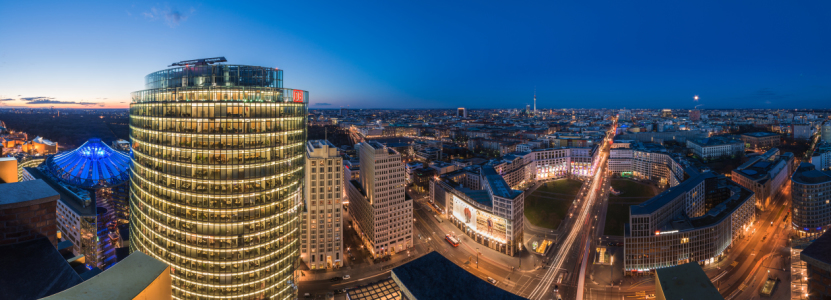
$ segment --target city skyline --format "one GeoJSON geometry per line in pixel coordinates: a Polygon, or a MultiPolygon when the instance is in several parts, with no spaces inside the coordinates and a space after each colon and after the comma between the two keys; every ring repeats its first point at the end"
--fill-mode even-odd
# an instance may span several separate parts
{"type": "Polygon", "coordinates": [[[830,75],[831,59],[821,54],[831,50],[831,42],[815,37],[827,35],[830,28],[822,23],[829,4],[757,4],[753,6],[708,3],[682,4],[652,3],[639,6],[612,2],[585,4],[528,3],[510,6],[491,4],[437,4],[435,11],[408,4],[342,5],[338,3],[273,5],[268,3],[227,4],[208,2],[180,2],[161,4],[123,4],[102,2],[77,4],[55,3],[34,7],[26,3],[11,3],[0,15],[0,29],[0,39],[13,46],[0,50],[0,67],[16,71],[0,74],[0,105],[8,107],[127,108],[130,92],[139,89],[142,77],[175,61],[225,55],[231,64],[262,65],[288,70],[294,75],[287,84],[313,89],[309,109],[340,108],[519,108],[532,104],[535,86],[539,108],[662,108],[685,109],[701,104],[700,108],[821,108],[831,97],[830,75]],[[234,37],[221,44],[207,37],[216,33],[234,37]],[[33,81],[47,68],[52,76],[33,81]],[[273,17],[276,9],[295,12],[273,17]]]}

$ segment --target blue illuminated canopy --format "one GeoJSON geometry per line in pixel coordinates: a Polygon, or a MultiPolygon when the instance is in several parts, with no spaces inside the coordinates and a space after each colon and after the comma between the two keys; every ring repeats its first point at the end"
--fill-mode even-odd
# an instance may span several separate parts
{"type": "Polygon", "coordinates": [[[108,146],[99,139],[95,138],[89,140],[78,148],[72,151],[55,155],[47,159],[47,168],[52,175],[71,185],[83,188],[104,188],[121,184],[129,180],[129,169],[131,162],[129,156],[113,149],[108,146]]]}

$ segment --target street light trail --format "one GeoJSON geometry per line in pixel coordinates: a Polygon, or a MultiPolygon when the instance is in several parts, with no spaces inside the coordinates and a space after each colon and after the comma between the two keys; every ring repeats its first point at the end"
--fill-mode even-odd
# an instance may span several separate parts
{"type": "Polygon", "coordinates": [[[601,149],[601,159],[597,166],[595,166],[594,175],[590,187],[587,191],[588,195],[585,196],[585,201],[576,221],[571,229],[565,241],[560,246],[556,255],[553,259],[552,263],[537,287],[532,291],[528,298],[532,300],[538,300],[542,298],[550,287],[554,280],[558,271],[564,262],[568,251],[582,231],[586,219],[596,197],[596,190],[600,181],[599,179],[603,172],[602,165],[606,162],[605,144],[601,149]]]}

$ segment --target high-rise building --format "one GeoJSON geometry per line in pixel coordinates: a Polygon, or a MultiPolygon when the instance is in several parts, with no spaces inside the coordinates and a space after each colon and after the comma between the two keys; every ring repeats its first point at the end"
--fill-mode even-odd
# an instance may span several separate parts
{"type": "Polygon", "coordinates": [[[665,118],[672,118],[672,110],[670,109],[663,109],[661,112],[661,116],[665,118]]]}
{"type": "Polygon", "coordinates": [[[370,141],[356,145],[360,160],[360,183],[352,181],[346,184],[349,201],[350,213],[357,224],[354,227],[364,243],[375,257],[398,253],[413,246],[413,200],[405,194],[406,174],[400,153],[375,141],[370,141]]]}
{"type": "Polygon", "coordinates": [[[466,118],[467,116],[466,109],[462,107],[461,107],[457,109],[457,117],[461,117],[466,118]]]}
{"type": "Polygon", "coordinates": [[[802,237],[811,236],[817,237],[831,227],[831,216],[828,212],[829,207],[831,207],[831,193],[827,192],[831,186],[831,172],[825,172],[817,170],[813,164],[805,163],[801,163],[792,176],[791,192],[792,198],[792,221],[794,229],[798,235],[802,237]]]}
{"type": "Polygon", "coordinates": [[[133,148],[131,190],[131,251],[140,251],[170,264],[174,298],[181,299],[231,298],[236,299],[294,299],[296,292],[295,272],[300,252],[299,227],[303,181],[308,91],[282,88],[282,69],[244,65],[214,64],[214,58],[177,63],[171,68],[145,76],[145,90],[133,92],[130,110],[131,137],[133,148]]]}
{"type": "Polygon", "coordinates": [[[342,117],[346,117],[348,114],[348,109],[346,108],[340,108],[340,116],[342,117]]]}
{"type": "Polygon", "coordinates": [[[306,168],[304,194],[305,203],[301,225],[301,257],[308,265],[310,269],[323,269],[343,266],[342,225],[341,221],[343,204],[342,177],[342,159],[339,155],[338,148],[326,140],[314,140],[306,142],[306,168]]]}

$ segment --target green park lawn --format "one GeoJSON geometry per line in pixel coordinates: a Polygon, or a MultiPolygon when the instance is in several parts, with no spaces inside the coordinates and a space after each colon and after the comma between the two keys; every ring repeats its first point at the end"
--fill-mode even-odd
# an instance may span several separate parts
{"type": "Polygon", "coordinates": [[[653,188],[648,185],[639,183],[631,180],[619,179],[613,179],[611,183],[612,187],[617,191],[623,192],[618,196],[610,194],[608,207],[606,213],[606,218],[604,230],[604,235],[624,236],[624,224],[629,221],[629,206],[638,204],[646,201],[655,196],[653,188]]]}
{"type": "Polygon", "coordinates": [[[533,225],[556,230],[564,218],[576,195],[579,191],[582,185],[581,181],[569,179],[560,180],[549,182],[539,188],[525,198],[525,208],[524,212],[526,217],[533,225]]]}

